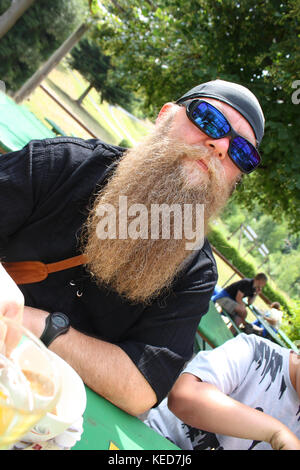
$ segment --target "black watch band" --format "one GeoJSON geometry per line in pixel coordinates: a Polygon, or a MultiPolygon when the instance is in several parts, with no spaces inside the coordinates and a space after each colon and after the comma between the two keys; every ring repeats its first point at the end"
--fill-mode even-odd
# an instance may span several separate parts
{"type": "Polygon", "coordinates": [[[40,338],[40,342],[41,341],[48,347],[54,339],[60,335],[67,333],[70,327],[70,322],[68,317],[63,313],[59,312],[55,312],[49,314],[46,319],[45,328],[40,338]]]}

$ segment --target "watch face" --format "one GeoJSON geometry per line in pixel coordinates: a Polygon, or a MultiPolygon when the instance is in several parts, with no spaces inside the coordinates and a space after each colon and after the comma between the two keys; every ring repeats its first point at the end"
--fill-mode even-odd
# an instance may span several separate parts
{"type": "Polygon", "coordinates": [[[47,320],[46,318],[45,328],[40,338],[41,341],[48,347],[55,338],[60,335],[67,333],[70,327],[69,318],[63,313],[59,312],[55,312],[48,315],[47,320]]]}
{"type": "Polygon", "coordinates": [[[52,318],[53,324],[57,327],[59,328],[67,326],[67,322],[65,318],[61,315],[53,315],[52,318]]]}

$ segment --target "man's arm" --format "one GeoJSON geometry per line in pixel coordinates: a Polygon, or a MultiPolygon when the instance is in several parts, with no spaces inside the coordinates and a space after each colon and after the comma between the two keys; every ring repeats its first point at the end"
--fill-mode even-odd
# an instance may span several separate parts
{"type": "Polygon", "coordinates": [[[24,305],[24,297],[22,293],[11,277],[8,274],[0,262],[0,315],[7,316],[15,319],[22,322],[22,317],[24,305]]]}
{"type": "Polygon", "coordinates": [[[269,442],[274,450],[300,450],[300,441],[286,426],[276,419],[267,414],[243,404],[231,398],[222,392],[215,386],[202,381],[197,377],[188,373],[184,373],[179,378],[175,384],[169,395],[168,404],[170,410],[180,419],[185,423],[196,428],[210,432],[252,440],[269,442]]]}
{"type": "MultiPolygon", "coordinates": [[[[147,381],[126,353],[119,346],[84,335],[71,327],[68,333],[54,340],[50,348],[68,362],[78,373],[86,384],[100,395],[125,411],[133,415],[139,415],[151,408],[157,401],[156,395],[147,381]]],[[[22,323],[38,337],[42,334],[48,312],[24,306],[24,295],[0,263],[0,315],[10,318],[17,322],[22,323]]],[[[15,331],[8,329],[0,320],[0,352],[8,353],[19,338],[15,338],[15,331]]]]}
{"type": "Polygon", "coordinates": [[[253,303],[255,300],[257,296],[258,292],[256,293],[251,297],[248,297],[247,301],[248,303],[248,305],[254,304],[253,303]]]}
{"type": "MultiPolygon", "coordinates": [[[[24,303],[24,296],[18,287],[0,263],[0,316],[6,317],[21,324],[23,315],[24,303]]],[[[0,321],[0,353],[5,354],[9,354],[19,339],[17,332],[13,328],[9,328],[4,322],[0,321]]]]}
{"type": "Polygon", "coordinates": [[[242,291],[238,290],[238,292],[237,292],[235,300],[240,304],[244,306],[243,297],[244,299],[245,295],[242,291]]]}
{"type": "MultiPolygon", "coordinates": [[[[147,381],[126,353],[118,346],[83,334],[72,328],[67,333],[58,337],[51,343],[49,348],[60,356],[70,364],[77,372],[85,383],[87,385],[97,393],[128,413],[134,415],[139,415],[151,408],[157,401],[156,395],[147,381]]],[[[24,325],[32,331],[36,336],[40,337],[43,331],[48,313],[41,310],[25,307],[24,310],[24,325]]]]}

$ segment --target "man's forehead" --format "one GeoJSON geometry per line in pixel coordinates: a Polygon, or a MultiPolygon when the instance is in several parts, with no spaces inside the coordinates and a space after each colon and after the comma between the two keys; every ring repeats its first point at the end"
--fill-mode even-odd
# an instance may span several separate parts
{"type": "Polygon", "coordinates": [[[248,140],[256,147],[256,140],[254,132],[251,126],[245,118],[235,109],[226,103],[212,98],[203,97],[202,99],[208,102],[210,102],[223,113],[230,123],[237,133],[238,132],[248,140]]]}
{"type": "Polygon", "coordinates": [[[257,284],[266,284],[266,281],[263,279],[257,279],[255,280],[257,284]]]}

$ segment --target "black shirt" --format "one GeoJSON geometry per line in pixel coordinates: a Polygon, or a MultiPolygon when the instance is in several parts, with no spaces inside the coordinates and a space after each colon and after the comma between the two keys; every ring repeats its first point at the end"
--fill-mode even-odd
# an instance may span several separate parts
{"type": "MultiPolygon", "coordinates": [[[[194,252],[168,295],[159,297],[150,305],[134,305],[105,288],[98,287],[91,279],[87,271],[81,266],[51,274],[42,282],[20,286],[27,306],[40,308],[50,312],[59,311],[67,314],[73,327],[86,334],[116,344],[125,351],[143,374],[157,394],[158,402],[167,394],[187,360],[191,357],[195,333],[201,317],[207,312],[210,298],[217,280],[216,264],[209,245],[206,240],[203,249],[194,252]]],[[[86,219],[93,195],[105,182],[108,175],[113,171],[124,149],[108,145],[98,140],[84,140],[64,137],[31,142],[20,151],[0,156],[0,260],[5,261],[40,261],[47,263],[59,261],[79,254],[79,238],[82,225],[86,219]]]]}
{"type": "Polygon", "coordinates": [[[231,298],[235,300],[237,295],[238,291],[241,291],[244,295],[244,297],[249,297],[249,298],[253,297],[256,293],[253,283],[254,279],[245,278],[241,280],[234,283],[233,283],[225,288],[231,298]]]}

